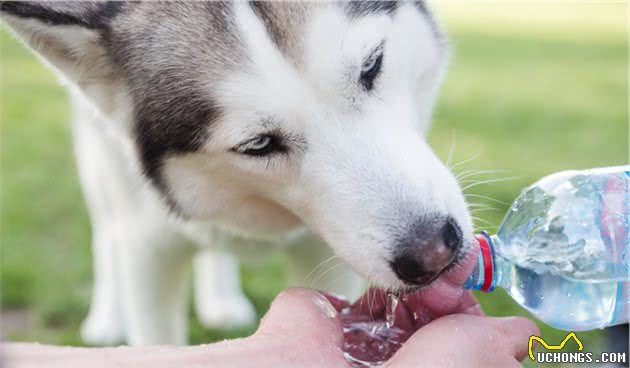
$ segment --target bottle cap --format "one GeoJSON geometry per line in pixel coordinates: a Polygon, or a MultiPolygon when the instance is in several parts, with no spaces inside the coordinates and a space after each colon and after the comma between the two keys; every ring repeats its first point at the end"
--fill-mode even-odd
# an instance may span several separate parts
{"type": "Polygon", "coordinates": [[[479,243],[480,249],[480,254],[482,258],[483,270],[483,283],[479,290],[486,292],[490,292],[494,290],[493,269],[494,269],[493,260],[493,250],[491,245],[492,243],[489,235],[484,231],[475,237],[479,243]]]}

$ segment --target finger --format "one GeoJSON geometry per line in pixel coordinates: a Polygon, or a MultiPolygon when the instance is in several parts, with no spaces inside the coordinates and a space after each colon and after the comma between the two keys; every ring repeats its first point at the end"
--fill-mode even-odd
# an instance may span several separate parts
{"type": "Polygon", "coordinates": [[[418,364],[418,356],[422,356],[423,362],[428,366],[479,367],[512,367],[512,363],[516,363],[516,359],[522,360],[527,354],[528,334],[537,332],[536,328],[526,320],[519,318],[502,318],[484,317],[466,314],[453,314],[435,320],[417,331],[388,362],[387,366],[392,367],[414,366],[418,364]]]}
{"type": "Polygon", "coordinates": [[[483,311],[480,306],[472,291],[468,290],[462,295],[460,305],[455,309],[454,313],[471,314],[473,315],[484,316],[483,311]]]}
{"type": "Polygon", "coordinates": [[[278,295],[261,321],[256,335],[294,336],[299,333],[303,337],[324,337],[341,348],[343,342],[343,330],[336,310],[326,297],[317,291],[301,288],[289,288],[278,295]]]}
{"type": "Polygon", "coordinates": [[[422,355],[422,362],[428,367],[438,366],[461,367],[483,367],[499,365],[488,364],[489,360],[484,358],[495,357],[487,352],[488,341],[490,334],[499,335],[493,329],[486,324],[483,317],[460,314],[438,318],[415,332],[388,362],[387,367],[399,367],[416,366],[418,362],[418,357],[422,355]]]}
{"type": "Polygon", "coordinates": [[[528,347],[529,337],[533,335],[539,335],[540,331],[537,325],[532,321],[523,317],[503,317],[501,318],[496,317],[492,318],[489,318],[489,322],[503,335],[502,341],[506,344],[507,349],[511,352],[514,357],[520,361],[524,359],[528,356],[528,347]]]}

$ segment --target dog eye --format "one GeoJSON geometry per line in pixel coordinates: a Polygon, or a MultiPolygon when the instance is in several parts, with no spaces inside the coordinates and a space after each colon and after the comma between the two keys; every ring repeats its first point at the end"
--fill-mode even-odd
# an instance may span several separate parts
{"type": "Polygon", "coordinates": [[[380,74],[383,57],[383,53],[381,51],[379,54],[371,57],[363,64],[360,76],[360,82],[368,91],[372,90],[376,77],[380,74]]]}
{"type": "Polygon", "coordinates": [[[284,146],[283,146],[279,137],[272,135],[265,134],[256,137],[242,144],[235,149],[239,153],[251,156],[263,156],[268,155],[275,152],[279,152],[284,150],[284,146]]]}

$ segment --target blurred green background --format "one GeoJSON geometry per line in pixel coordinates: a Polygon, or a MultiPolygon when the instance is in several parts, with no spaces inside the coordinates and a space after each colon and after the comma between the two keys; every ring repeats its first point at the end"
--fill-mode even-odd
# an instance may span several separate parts
{"type": "MultiPolygon", "coordinates": [[[[450,69],[440,96],[430,140],[437,153],[445,159],[454,143],[454,162],[475,158],[455,170],[502,170],[473,179],[514,178],[509,180],[472,188],[466,192],[491,197],[493,201],[471,196],[472,201],[490,203],[496,210],[476,214],[479,218],[478,227],[493,230],[510,203],[523,187],[554,171],[623,164],[628,162],[628,90],[627,5],[622,2],[479,2],[450,1],[436,3],[436,10],[450,36],[454,51],[450,69]]],[[[3,333],[13,339],[62,344],[81,344],[77,329],[87,311],[91,285],[90,231],[74,165],[68,120],[70,112],[65,93],[52,72],[42,66],[37,59],[0,27],[1,135],[0,150],[1,180],[0,199],[1,293],[3,333]]],[[[277,254],[269,263],[243,269],[246,293],[252,298],[259,313],[263,314],[276,293],[285,287],[283,257],[277,254]]],[[[525,314],[501,292],[479,297],[485,309],[491,315],[525,314]]],[[[225,331],[206,331],[192,317],[191,342],[198,343],[247,334],[253,330],[225,331]]],[[[599,331],[579,334],[587,350],[596,351],[602,347],[603,340],[599,331]]],[[[560,341],[566,333],[541,325],[543,337],[551,343],[560,341]]]]}

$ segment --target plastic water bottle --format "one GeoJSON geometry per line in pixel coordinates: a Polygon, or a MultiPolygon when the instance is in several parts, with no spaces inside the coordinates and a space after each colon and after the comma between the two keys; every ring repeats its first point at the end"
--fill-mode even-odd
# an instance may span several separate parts
{"type": "Polygon", "coordinates": [[[595,329],[628,322],[630,311],[630,165],[581,171],[566,171],[547,176],[523,191],[514,203],[501,224],[496,235],[491,236],[486,233],[479,235],[480,252],[477,265],[464,287],[489,292],[498,287],[505,289],[518,303],[544,322],[557,328],[574,331],[595,329]]]}

